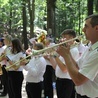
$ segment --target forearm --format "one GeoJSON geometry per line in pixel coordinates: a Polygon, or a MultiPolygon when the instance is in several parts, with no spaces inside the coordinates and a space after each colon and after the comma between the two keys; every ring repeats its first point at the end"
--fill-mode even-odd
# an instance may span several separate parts
{"type": "Polygon", "coordinates": [[[57,57],[55,59],[57,63],[57,64],[62,71],[65,72],[67,71],[66,68],[65,64],[57,57]]]}
{"type": "Polygon", "coordinates": [[[70,54],[68,54],[68,56],[67,54],[65,58],[64,56],[64,61],[65,59],[67,69],[72,79],[76,86],[77,85],[81,85],[84,81],[85,83],[86,77],[83,76],[83,75],[79,73],[79,69],[77,67],[77,63],[75,62],[70,54]],[[85,79],[84,80],[84,78],[85,78],[85,79]]]}
{"type": "Polygon", "coordinates": [[[57,65],[57,63],[53,57],[50,57],[50,63],[51,63],[53,68],[55,69],[57,65]]]}

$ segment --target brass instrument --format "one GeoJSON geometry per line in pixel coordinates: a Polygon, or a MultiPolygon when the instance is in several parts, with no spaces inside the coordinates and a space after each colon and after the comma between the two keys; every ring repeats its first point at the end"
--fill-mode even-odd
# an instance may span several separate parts
{"type": "Polygon", "coordinates": [[[38,27],[35,31],[35,34],[37,37],[36,36],[37,42],[41,42],[41,43],[45,44],[46,37],[47,33],[48,32],[42,29],[38,29],[38,27]]]}
{"type": "Polygon", "coordinates": [[[43,42],[41,43],[45,44],[46,35],[42,32],[37,39],[37,42],[43,42]]]}
{"type": "MultiPolygon", "coordinates": [[[[27,57],[20,60],[21,61],[16,62],[13,64],[9,66],[5,67],[5,68],[7,71],[14,66],[16,66],[16,64],[18,68],[19,67],[22,66],[20,64],[18,65],[17,64],[24,60],[29,57],[31,56],[29,54],[27,57]]],[[[26,61],[29,62],[29,59],[26,61]]]]}
{"type": "MultiPolygon", "coordinates": [[[[84,36],[82,35],[80,36],[78,36],[69,40],[67,40],[58,44],[55,44],[50,47],[45,48],[40,50],[33,50],[32,53],[33,56],[39,55],[45,53],[47,51],[52,49],[55,50],[55,48],[56,48],[61,45],[65,44],[69,42],[77,39],[80,39],[84,36]]],[[[78,42],[75,46],[77,46],[77,44],[79,44],[78,42]]],[[[74,46],[71,47],[72,49],[74,46]]]]}

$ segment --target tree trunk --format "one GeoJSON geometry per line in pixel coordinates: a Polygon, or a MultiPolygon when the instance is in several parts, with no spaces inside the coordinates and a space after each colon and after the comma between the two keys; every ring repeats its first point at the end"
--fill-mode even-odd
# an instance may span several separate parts
{"type": "Polygon", "coordinates": [[[27,22],[26,11],[26,4],[25,0],[23,0],[23,31],[22,33],[24,46],[25,51],[28,47],[27,32],[27,28],[26,30],[27,26],[27,22]]]}
{"type": "Polygon", "coordinates": [[[93,13],[93,4],[94,0],[87,0],[88,13],[88,15],[94,14],[93,13]]]}
{"type": "Polygon", "coordinates": [[[48,34],[53,34],[51,35],[55,36],[55,4],[56,0],[47,0],[47,28],[48,34]]]}
{"type": "Polygon", "coordinates": [[[36,0],[32,0],[32,4],[31,5],[30,0],[28,0],[28,7],[30,19],[30,37],[34,37],[34,31],[33,33],[34,29],[34,19],[35,7],[35,3],[34,5],[35,1],[36,0]]]}
{"type": "Polygon", "coordinates": [[[98,0],[95,0],[95,9],[97,13],[98,11],[98,0]]]}

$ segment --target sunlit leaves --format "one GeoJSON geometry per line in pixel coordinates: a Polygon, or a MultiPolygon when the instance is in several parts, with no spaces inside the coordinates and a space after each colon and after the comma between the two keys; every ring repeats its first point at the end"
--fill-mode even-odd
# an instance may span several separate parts
{"type": "Polygon", "coordinates": [[[9,0],[0,0],[0,3],[1,7],[2,7],[7,4],[9,0]]]}
{"type": "Polygon", "coordinates": [[[82,28],[82,26],[84,17],[86,16],[87,12],[87,1],[81,0],[57,0],[57,1],[56,5],[57,3],[56,18],[57,28],[61,28],[56,32],[60,33],[65,29],[69,28],[74,29],[78,32],[81,32],[79,28],[79,23],[82,28]],[[60,21],[57,21],[58,20],[60,21]]]}
{"type": "Polygon", "coordinates": [[[36,15],[35,20],[35,26],[42,27],[43,27],[43,26],[45,23],[43,19],[44,19],[45,16],[46,18],[46,0],[35,0],[35,17],[36,15]]]}

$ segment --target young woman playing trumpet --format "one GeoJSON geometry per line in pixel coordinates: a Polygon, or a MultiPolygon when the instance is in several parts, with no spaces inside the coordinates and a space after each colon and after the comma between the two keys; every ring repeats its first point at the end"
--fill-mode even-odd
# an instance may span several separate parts
{"type": "MultiPolygon", "coordinates": [[[[22,83],[24,78],[22,70],[23,70],[22,66],[15,64],[14,63],[18,60],[19,61],[21,57],[25,57],[27,55],[24,54],[24,50],[21,43],[19,39],[16,38],[12,40],[10,44],[10,50],[6,52],[9,52],[9,55],[8,53],[1,59],[4,59],[7,64],[7,67],[10,66],[12,67],[9,68],[8,70],[5,66],[5,70],[3,67],[2,71],[3,69],[3,75],[5,75],[4,71],[5,72],[7,73],[7,75],[6,80],[5,80],[7,84],[7,86],[8,94],[9,98],[22,98],[21,92],[22,88],[22,83]],[[7,72],[5,71],[7,70],[7,72]],[[14,65],[12,66],[11,65],[14,65]]],[[[6,43],[6,40],[5,41],[6,43]]]]}
{"type": "Polygon", "coordinates": [[[14,65],[13,66],[9,68],[7,72],[8,72],[8,83],[9,91],[8,92],[9,98],[22,98],[21,91],[22,93],[22,83],[24,78],[23,73],[23,67],[19,65],[18,64],[20,63],[13,65],[14,63],[15,62],[18,60],[19,62],[20,58],[25,57],[26,57],[26,54],[24,52],[24,48],[23,50],[22,44],[19,39],[15,38],[16,39],[13,39],[11,43],[12,43],[11,46],[11,54],[9,55],[7,55],[7,62],[10,64],[7,66],[14,65]]]}

